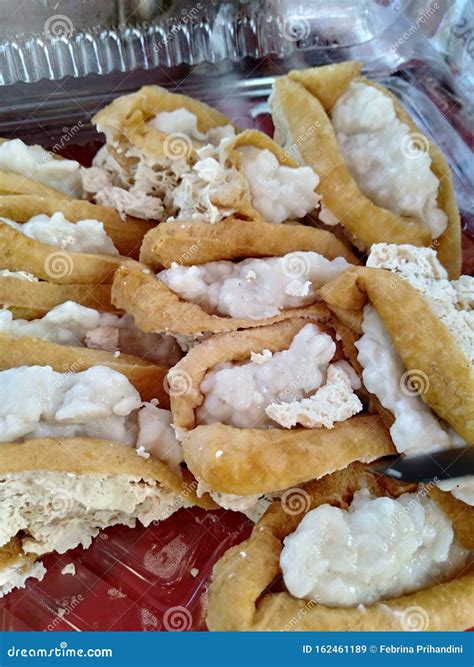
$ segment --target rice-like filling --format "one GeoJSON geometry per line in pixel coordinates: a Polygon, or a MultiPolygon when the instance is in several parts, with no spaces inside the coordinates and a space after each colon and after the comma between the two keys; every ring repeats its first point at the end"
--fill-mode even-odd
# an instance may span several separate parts
{"type": "Polygon", "coordinates": [[[182,444],[177,439],[173,425],[171,411],[156,407],[155,402],[145,404],[138,414],[138,424],[137,449],[145,453],[145,457],[148,458],[147,454],[167,463],[174,471],[179,471],[180,465],[184,460],[182,444]]]}
{"type": "Polygon", "coordinates": [[[7,269],[0,269],[0,277],[11,277],[30,282],[39,282],[39,278],[30,273],[26,271],[11,271],[7,269]]]}
{"type": "Polygon", "coordinates": [[[38,182],[73,197],[81,197],[82,191],[80,172],[80,165],[77,161],[65,159],[57,159],[39,145],[28,146],[18,138],[0,143],[0,170],[12,172],[38,182]]]}
{"type": "Polygon", "coordinates": [[[218,146],[208,145],[196,150],[199,158],[189,173],[185,174],[174,195],[174,203],[179,210],[178,219],[198,219],[214,223],[236,212],[245,202],[253,207],[266,221],[277,224],[286,220],[303,217],[318,206],[321,197],[314,191],[319,182],[319,176],[309,167],[292,168],[282,165],[271,151],[251,146],[243,146],[236,148],[241,161],[241,170],[228,161],[228,149],[229,137],[225,137],[218,146]]]}
{"type": "Polygon", "coordinates": [[[398,452],[412,455],[424,452],[436,451],[462,445],[464,441],[455,431],[437,417],[417,392],[412,390],[405,380],[406,376],[406,368],[400,356],[394,347],[381,318],[373,307],[365,306],[362,325],[363,336],[355,343],[358,350],[358,360],[362,367],[362,380],[366,389],[377,397],[382,405],[392,413],[395,420],[389,431],[398,452]]]}
{"type": "Polygon", "coordinates": [[[291,595],[333,607],[354,607],[360,604],[369,605],[381,599],[397,598],[450,579],[463,569],[470,553],[456,541],[450,520],[430,498],[414,493],[405,493],[397,499],[373,497],[366,488],[357,492],[348,510],[325,504],[307,513],[294,533],[285,538],[280,563],[285,584],[291,595]]]}
{"type": "Polygon", "coordinates": [[[433,238],[438,238],[447,228],[447,215],[437,205],[439,181],[431,169],[431,162],[426,139],[421,147],[417,145],[417,136],[411,136],[409,127],[397,118],[393,102],[390,97],[373,86],[353,81],[332,110],[331,117],[340,147],[349,170],[363,194],[376,204],[398,214],[417,217],[427,225],[433,238]]]}
{"type": "Polygon", "coordinates": [[[76,437],[80,436],[106,438],[132,445],[136,437],[136,429],[130,427],[128,417],[143,404],[139,394],[124,375],[107,367],[97,366],[77,373],[73,372],[57,373],[49,366],[24,366],[0,371],[0,443],[35,437],[76,437]]]}
{"type": "Polygon", "coordinates": [[[137,391],[122,373],[104,366],[96,366],[80,372],[56,372],[49,366],[24,366],[0,371],[0,443],[47,437],[82,437],[101,438],[135,447],[143,452],[172,463],[177,470],[182,459],[182,450],[172,431],[170,411],[156,408],[156,399],[150,403],[143,403],[137,391]]]}
{"type": "Polygon", "coordinates": [[[173,263],[170,268],[159,272],[157,277],[172,290],[186,300],[199,304],[206,312],[238,318],[261,319],[269,318],[279,314],[281,310],[309,305],[318,300],[316,293],[319,287],[334,279],[350,266],[342,256],[330,261],[316,252],[293,252],[280,257],[257,259],[247,259],[240,262],[222,261],[211,262],[197,266],[186,267],[173,263]]]}
{"type": "Polygon", "coordinates": [[[374,244],[367,261],[367,267],[390,270],[408,282],[421,293],[428,304],[437,317],[444,323],[472,365],[474,361],[474,276],[463,275],[457,280],[449,281],[447,273],[439,261],[435,251],[430,248],[420,248],[405,244],[400,245],[390,244],[374,244]]]}
{"type": "Polygon", "coordinates": [[[265,362],[258,358],[242,364],[227,362],[220,364],[208,372],[201,384],[204,401],[197,411],[199,423],[210,424],[218,422],[241,428],[264,428],[270,426],[282,426],[288,428],[298,422],[308,427],[333,426],[334,422],[346,419],[362,409],[359,399],[352,393],[351,384],[357,387],[358,381],[349,363],[341,361],[329,365],[336,352],[336,345],[329,335],[320,331],[314,324],[307,324],[296,335],[288,349],[273,354],[265,362]],[[333,400],[322,401],[318,395],[327,385],[332,383],[332,373],[343,377],[351,398],[339,401],[333,387],[327,387],[333,400]]]}
{"type": "Polygon", "coordinates": [[[318,207],[321,197],[314,191],[320,181],[318,175],[308,166],[294,168],[281,165],[275,155],[267,149],[262,150],[252,146],[243,146],[238,148],[244,175],[250,187],[252,205],[262,216],[268,222],[278,224],[288,220],[301,218],[318,207]]]}
{"type": "Polygon", "coordinates": [[[41,243],[72,252],[98,254],[115,256],[119,254],[112,240],[105,231],[102,222],[95,220],[81,220],[74,223],[68,222],[61,212],[56,212],[51,216],[40,214],[21,224],[5,218],[0,219],[28,237],[41,243]]]}
{"type": "Polygon", "coordinates": [[[202,142],[207,144],[218,145],[223,138],[234,135],[235,131],[231,125],[219,126],[211,128],[204,133],[200,132],[197,126],[198,120],[196,115],[184,108],[179,108],[172,111],[166,111],[158,113],[146,123],[149,127],[158,129],[167,134],[181,134],[195,141],[202,142]]]}
{"type": "Polygon", "coordinates": [[[44,317],[35,320],[13,319],[12,313],[5,309],[0,311],[0,331],[18,337],[28,336],[66,345],[78,346],[131,354],[153,361],[169,365],[177,362],[181,356],[180,348],[172,336],[142,332],[136,325],[131,315],[118,316],[110,313],[102,313],[71,301],[53,307],[44,317]]]}

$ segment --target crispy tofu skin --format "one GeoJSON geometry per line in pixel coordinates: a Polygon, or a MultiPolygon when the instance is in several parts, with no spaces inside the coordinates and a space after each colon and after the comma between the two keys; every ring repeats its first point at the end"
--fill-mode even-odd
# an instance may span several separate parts
{"type": "MultiPolygon", "coordinates": [[[[291,144],[304,133],[305,141],[297,142],[303,161],[314,169],[321,178],[318,190],[322,195],[324,203],[333,213],[347,231],[352,241],[362,250],[377,242],[408,243],[419,246],[429,246],[432,242],[428,227],[418,218],[399,215],[376,205],[362,193],[348,170],[336,137],[329,113],[351,82],[356,80],[375,87],[392,100],[397,118],[408,126],[411,132],[421,135],[420,131],[397,99],[386,89],[360,77],[360,63],[347,62],[339,64],[291,72],[287,76],[276,79],[273,100],[273,115],[276,127],[276,135],[280,142],[291,144]],[[317,132],[304,131],[307,126],[317,127],[317,132]]],[[[456,203],[449,167],[441,151],[425,137],[429,150],[432,171],[439,180],[438,205],[448,216],[448,228],[434,243],[440,260],[448,271],[450,278],[458,277],[461,270],[461,230],[459,213],[456,203]]]]}
{"type": "MultiPolygon", "coordinates": [[[[326,503],[346,510],[356,490],[363,485],[368,486],[374,495],[398,497],[403,492],[416,490],[416,485],[402,485],[384,477],[377,477],[366,471],[362,465],[354,464],[344,469],[307,484],[300,489],[308,500],[300,513],[288,513],[282,501],[275,501],[255,526],[249,539],[227,551],[214,567],[209,594],[207,621],[208,629],[216,631],[400,631],[404,629],[401,618],[408,607],[421,607],[426,613],[427,631],[456,631],[468,629],[472,624],[472,591],[474,580],[472,569],[465,571],[450,581],[399,598],[384,600],[362,608],[335,608],[295,598],[287,592],[265,592],[281,575],[279,560],[284,538],[295,530],[307,512],[326,503]]],[[[461,544],[469,548],[473,547],[474,509],[453,498],[450,494],[434,493],[433,498],[446,513],[458,513],[458,519],[453,525],[456,537],[461,544]]]]}

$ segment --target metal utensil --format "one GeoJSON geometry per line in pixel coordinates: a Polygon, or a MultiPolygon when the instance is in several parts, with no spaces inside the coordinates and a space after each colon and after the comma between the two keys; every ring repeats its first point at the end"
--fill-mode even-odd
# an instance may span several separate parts
{"type": "Polygon", "coordinates": [[[371,470],[402,481],[413,482],[423,482],[438,481],[474,475],[474,447],[467,446],[414,456],[403,456],[399,454],[383,458],[369,465],[371,470]]]}

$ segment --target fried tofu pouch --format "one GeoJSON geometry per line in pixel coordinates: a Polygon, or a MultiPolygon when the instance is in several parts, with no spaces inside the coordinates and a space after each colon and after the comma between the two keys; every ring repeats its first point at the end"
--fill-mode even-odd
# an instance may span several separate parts
{"type": "Polygon", "coordinates": [[[122,261],[120,256],[112,256],[101,254],[81,253],[63,250],[35,240],[28,237],[8,224],[0,220],[0,263],[3,268],[13,272],[22,271],[28,271],[40,279],[59,284],[88,284],[111,283],[115,271],[122,261]]]}
{"type": "Polygon", "coordinates": [[[107,148],[126,171],[133,158],[127,153],[131,149],[136,149],[145,157],[151,160],[163,158],[173,153],[173,146],[169,145],[167,134],[156,128],[150,127],[147,123],[160,112],[171,112],[181,108],[185,109],[196,116],[198,131],[204,133],[211,129],[231,124],[223,114],[204,103],[184,95],[170,92],[159,86],[151,85],[143,87],[134,93],[117,98],[93,116],[92,121],[96,126],[98,131],[105,133],[107,148]]]}
{"type": "Polygon", "coordinates": [[[0,305],[9,308],[16,318],[33,319],[42,317],[55,306],[70,300],[84,306],[104,312],[119,312],[111,303],[111,284],[105,284],[94,285],[88,284],[75,284],[59,285],[47,281],[29,280],[14,274],[10,275],[0,275],[0,305]]]}
{"type": "MultiPolygon", "coordinates": [[[[421,132],[396,98],[387,89],[359,76],[361,66],[359,62],[347,61],[339,64],[294,71],[276,80],[272,99],[272,110],[277,141],[286,147],[297,146],[303,162],[313,168],[320,177],[319,191],[322,195],[325,204],[337,218],[356,246],[363,250],[378,242],[397,243],[408,243],[418,246],[429,246],[432,242],[429,228],[419,219],[394,213],[375,204],[361,192],[346,165],[329,114],[332,109],[351,82],[356,81],[375,87],[392,100],[397,118],[419,136],[421,132]],[[307,130],[316,127],[316,132],[307,130]],[[302,135],[305,140],[298,140],[302,135]]],[[[435,243],[440,260],[448,271],[450,278],[458,277],[461,270],[461,230],[459,213],[456,203],[449,167],[441,151],[424,136],[431,160],[431,170],[439,180],[437,204],[448,216],[448,227],[435,243]]]]}
{"type": "MultiPolygon", "coordinates": [[[[293,597],[287,592],[266,592],[281,577],[280,558],[284,538],[295,530],[307,512],[326,503],[346,510],[356,490],[367,486],[374,495],[398,497],[403,492],[416,490],[416,486],[396,483],[391,479],[374,476],[357,463],[344,469],[307,484],[302,487],[308,501],[300,513],[285,511],[284,502],[275,501],[255,526],[250,537],[242,543],[229,549],[214,567],[209,592],[207,624],[211,631],[400,631],[404,629],[402,621],[404,611],[409,608],[423,608],[427,622],[426,631],[456,631],[468,629],[472,624],[472,590],[474,583],[472,568],[449,581],[399,598],[383,600],[361,608],[335,608],[293,597]]],[[[441,508],[452,519],[455,536],[463,546],[473,549],[474,512],[448,494],[430,487],[427,491],[441,508]]]]}
{"type": "MultiPolygon", "coordinates": [[[[41,181],[33,176],[37,176],[42,165],[41,160],[35,164],[35,169],[27,176],[18,172],[0,168],[0,195],[29,195],[45,197],[49,197],[57,199],[70,199],[73,195],[55,188],[41,181]]],[[[60,162],[65,160],[62,156],[52,151],[46,151],[41,147],[36,145],[26,147],[28,149],[39,150],[45,157],[60,162]]],[[[0,138],[0,146],[12,140],[4,138],[0,138]]],[[[81,189],[79,186],[75,192],[75,196],[81,196],[81,189]]],[[[74,161],[75,166],[79,171],[79,164],[74,161]]],[[[72,161],[66,160],[67,163],[71,164],[72,161]]],[[[6,166],[2,163],[2,167],[6,166]]]]}
{"type": "Polygon", "coordinates": [[[18,174],[0,169],[0,195],[4,196],[24,195],[44,197],[55,199],[60,199],[66,201],[72,199],[68,195],[53,188],[39,182],[18,174]]]}
{"type": "Polygon", "coordinates": [[[354,326],[354,322],[361,321],[362,309],[367,302],[371,303],[381,317],[394,345],[408,370],[416,370],[426,374],[429,381],[420,388],[420,396],[435,412],[469,443],[474,443],[474,370],[445,324],[436,315],[418,290],[394,273],[383,269],[354,267],[320,289],[321,297],[332,311],[345,323],[354,326]],[[428,345],[426,331],[431,332],[428,345]]]}
{"type": "Polygon", "coordinates": [[[145,459],[137,455],[135,449],[105,439],[79,438],[52,438],[33,439],[20,443],[2,443],[0,447],[0,492],[3,508],[3,519],[0,531],[0,563],[16,567],[27,576],[35,557],[53,550],[61,553],[82,543],[87,548],[92,538],[102,529],[115,524],[135,525],[137,519],[146,526],[153,521],[163,520],[182,507],[197,505],[209,510],[216,507],[208,496],[198,498],[195,492],[196,482],[185,469],[180,475],[155,458],[145,459]],[[49,512],[43,511],[47,501],[49,512]]]}
{"type": "Polygon", "coordinates": [[[39,197],[30,195],[0,196],[0,217],[9,218],[17,222],[25,222],[34,216],[41,213],[51,216],[57,212],[61,212],[68,221],[74,223],[80,220],[93,219],[103,223],[104,230],[111,239],[121,255],[138,259],[141,244],[145,235],[155,225],[147,221],[129,216],[122,219],[114,209],[90,203],[86,201],[70,199],[66,200],[52,197],[39,197]]]}
{"type": "MultiPolygon", "coordinates": [[[[144,239],[140,256],[141,261],[155,269],[170,266],[173,261],[187,266],[201,264],[211,261],[258,257],[278,256],[295,251],[311,250],[332,259],[341,255],[351,263],[355,258],[345,245],[329,232],[301,225],[282,224],[278,225],[254,221],[243,222],[235,218],[230,218],[213,225],[205,223],[175,221],[160,225],[148,233],[144,239]]],[[[143,331],[166,332],[191,336],[255,327],[280,321],[298,314],[301,309],[282,310],[278,316],[261,320],[210,315],[197,304],[184,300],[153,275],[147,267],[125,261],[116,272],[112,288],[112,301],[115,306],[133,315],[137,324],[143,331]]]]}
{"type": "MultiPolygon", "coordinates": [[[[210,142],[204,139],[191,138],[182,132],[165,132],[148,124],[159,113],[183,109],[194,114],[197,120],[197,130],[202,134],[219,127],[233,127],[222,114],[198,101],[182,95],[174,94],[156,86],[146,86],[136,93],[119,98],[94,116],[93,121],[106,136],[107,151],[121,167],[131,185],[135,181],[134,166],[140,159],[150,166],[171,163],[180,160],[192,165],[203,157],[196,152],[210,142]]],[[[248,146],[263,150],[269,150],[277,159],[281,166],[297,169],[300,165],[288,155],[268,136],[256,130],[246,130],[233,137],[226,137],[225,144],[214,141],[213,155],[221,167],[228,170],[226,182],[213,188],[209,194],[212,206],[227,212],[231,212],[241,219],[263,220],[262,215],[254,208],[248,181],[244,176],[239,149],[248,146]]],[[[151,188],[146,194],[154,195],[151,188]]]]}
{"type": "Polygon", "coordinates": [[[165,378],[169,368],[146,360],[134,355],[122,353],[118,356],[107,350],[92,349],[54,343],[47,340],[29,337],[15,337],[5,333],[0,333],[0,369],[4,370],[25,365],[51,366],[54,371],[61,372],[69,371],[80,372],[98,365],[105,366],[123,374],[138,391],[143,401],[150,401],[155,398],[159,400],[160,407],[169,408],[169,396],[166,390],[165,378]]]}
{"type": "MultiPolygon", "coordinates": [[[[113,273],[120,262],[120,257],[98,254],[71,252],[30,238],[0,219],[0,266],[11,271],[29,271],[39,278],[59,284],[82,283],[91,284],[112,282],[113,273]]],[[[92,219],[102,222],[105,231],[112,240],[119,253],[124,256],[137,257],[143,237],[152,225],[145,221],[133,218],[121,219],[117,212],[112,209],[95,205],[85,201],[53,199],[26,195],[0,197],[0,216],[22,224],[37,215],[42,214],[50,216],[57,212],[63,213],[68,222],[75,223],[81,220],[92,219]]]]}
{"type": "MultiPolygon", "coordinates": [[[[331,325],[329,315],[320,306],[307,309],[291,319],[268,326],[214,336],[193,348],[168,374],[169,386],[185,382],[187,391],[171,391],[171,406],[174,425],[182,436],[185,461],[194,475],[214,491],[242,496],[275,492],[326,474],[357,460],[369,462],[386,455],[395,453],[390,437],[378,415],[363,414],[335,424],[333,428],[282,428],[264,429],[238,428],[220,423],[197,425],[196,411],[204,399],[200,386],[208,371],[222,362],[241,362],[249,359],[252,352],[267,349],[273,353],[288,348],[296,334],[308,323],[316,323],[323,332],[331,325]]],[[[341,331],[342,345],[345,350],[352,345],[351,333],[341,331]]]]}

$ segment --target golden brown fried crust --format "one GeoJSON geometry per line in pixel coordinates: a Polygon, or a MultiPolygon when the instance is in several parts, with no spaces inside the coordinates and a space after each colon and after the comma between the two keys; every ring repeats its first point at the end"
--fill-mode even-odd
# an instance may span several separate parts
{"type": "MultiPolygon", "coordinates": [[[[275,82],[275,117],[282,113],[289,128],[290,139],[299,135],[308,124],[317,127],[319,131],[305,134],[305,141],[298,146],[305,163],[313,167],[321,179],[318,190],[323,196],[324,205],[332,211],[362,249],[379,242],[394,243],[408,243],[419,246],[429,246],[431,242],[430,230],[422,221],[412,217],[399,215],[376,205],[363,195],[348,170],[329,116],[331,109],[353,80],[358,79],[359,63],[348,62],[342,64],[293,72],[275,82]]],[[[456,203],[448,165],[440,150],[425,137],[432,163],[430,168],[440,181],[438,196],[438,206],[448,215],[448,228],[435,242],[440,259],[452,278],[458,277],[461,269],[461,237],[460,218],[456,203]]],[[[392,100],[397,117],[410,128],[411,132],[422,134],[396,98],[384,88],[364,79],[359,79],[364,83],[375,86],[392,100]]]]}
{"type": "Polygon", "coordinates": [[[288,74],[288,78],[302,85],[315,97],[319,100],[324,108],[329,112],[333,107],[352,81],[359,76],[362,64],[356,61],[345,61],[341,63],[314,68],[298,70],[291,70],[288,74]]]}
{"type": "Polygon", "coordinates": [[[138,357],[123,353],[116,357],[113,352],[59,344],[44,340],[28,337],[15,337],[0,332],[0,370],[26,365],[50,366],[57,372],[80,372],[98,365],[106,366],[123,374],[138,391],[142,400],[146,402],[158,397],[160,407],[169,408],[169,397],[165,388],[165,378],[169,369],[138,357]]]}
{"type": "Polygon", "coordinates": [[[172,93],[165,89],[158,86],[144,86],[137,92],[117,98],[97,113],[92,120],[106,135],[108,147],[121,164],[126,163],[127,159],[124,155],[124,151],[131,147],[137,148],[145,155],[151,157],[161,157],[166,154],[166,134],[155,128],[148,127],[147,123],[159,113],[173,111],[180,108],[186,109],[196,116],[198,130],[203,133],[212,128],[231,124],[229,120],[222,114],[204,103],[181,94],[172,93]],[[117,145],[122,149],[121,153],[116,152],[117,145]]]}
{"type": "MultiPolygon", "coordinates": [[[[321,330],[328,331],[329,320],[324,312],[311,316],[296,318],[265,327],[218,335],[194,347],[172,370],[168,378],[171,389],[171,403],[174,423],[181,431],[189,431],[183,435],[184,460],[195,476],[216,491],[240,495],[270,493],[326,474],[331,471],[344,467],[355,460],[371,461],[383,456],[395,453],[391,439],[379,416],[361,415],[336,424],[333,429],[254,429],[250,428],[242,429],[220,423],[197,426],[196,409],[203,403],[204,397],[200,388],[202,381],[209,370],[223,362],[239,362],[248,360],[252,351],[260,352],[263,348],[276,352],[287,349],[296,334],[309,322],[315,322],[321,330]],[[173,378],[185,385],[186,391],[173,391],[173,378]]],[[[345,348],[350,344],[347,334],[342,342],[345,348]]]]}
{"type": "Polygon", "coordinates": [[[18,196],[6,196],[0,197],[0,216],[11,219],[19,223],[26,222],[34,216],[42,213],[51,216],[57,212],[61,212],[68,221],[74,223],[81,220],[90,219],[102,222],[105,231],[110,237],[121,255],[134,258],[138,258],[141,243],[146,233],[154,227],[153,223],[126,215],[123,220],[116,210],[81,200],[62,199],[55,197],[20,195],[18,196]]]}
{"type": "Polygon", "coordinates": [[[197,337],[202,334],[232,331],[257,327],[301,316],[307,313],[326,313],[326,309],[320,304],[306,307],[285,310],[275,317],[259,320],[211,315],[205,312],[199,305],[182,299],[151,273],[150,269],[135,262],[125,262],[117,269],[112,286],[112,303],[118,308],[124,310],[133,316],[136,323],[142,331],[197,337]]]}
{"type": "MultiPolygon", "coordinates": [[[[279,561],[284,537],[293,532],[307,512],[325,503],[347,509],[356,490],[366,485],[377,496],[390,495],[397,496],[404,492],[414,490],[413,485],[398,485],[367,472],[361,464],[354,464],[344,469],[305,485],[299,491],[305,502],[301,513],[289,512],[284,501],[275,501],[255,526],[249,539],[227,551],[214,567],[209,594],[207,624],[210,630],[226,631],[233,630],[262,631],[280,630],[297,631],[390,631],[400,631],[406,629],[404,613],[411,607],[420,607],[426,613],[427,630],[433,631],[464,630],[472,625],[472,587],[474,583],[474,572],[465,571],[452,580],[403,597],[381,601],[364,608],[334,608],[294,598],[288,592],[264,593],[281,575],[279,561]]],[[[463,545],[461,533],[456,537],[463,545]]]]}
{"type": "Polygon", "coordinates": [[[35,554],[25,554],[22,549],[21,539],[17,536],[13,538],[5,545],[0,548],[0,573],[8,568],[12,567],[19,568],[19,572],[22,573],[30,569],[34,563],[37,557],[35,554]]]}
{"type": "Polygon", "coordinates": [[[324,204],[338,219],[363,249],[377,242],[408,243],[419,246],[431,244],[431,236],[428,228],[420,221],[413,218],[399,216],[376,205],[363,195],[348,170],[329,117],[319,100],[313,96],[300,84],[284,77],[275,81],[275,102],[281,106],[292,137],[296,136],[300,128],[308,124],[317,125],[318,131],[308,136],[299,148],[305,162],[317,172],[320,178],[318,190],[322,195],[324,204]]]}
{"type": "Polygon", "coordinates": [[[67,284],[78,283],[89,284],[112,283],[114,272],[123,259],[119,256],[71,252],[54,247],[34,240],[21,233],[8,224],[0,221],[0,263],[3,268],[12,271],[27,271],[44,280],[59,284],[67,284]]]}
{"type": "Polygon", "coordinates": [[[280,256],[293,252],[313,251],[331,260],[341,256],[354,265],[357,261],[351,251],[330,232],[298,224],[283,223],[277,226],[271,223],[248,220],[243,221],[232,216],[215,224],[199,222],[174,221],[159,225],[146,234],[140,252],[140,261],[156,269],[163,267],[167,268],[174,262],[184,266],[200,265],[211,261],[280,256]]]}
{"type": "Polygon", "coordinates": [[[469,505],[458,499],[450,492],[443,491],[432,483],[424,485],[420,485],[426,492],[441,508],[451,521],[457,540],[467,548],[474,550],[474,515],[473,506],[469,505]]]}
{"type": "Polygon", "coordinates": [[[28,195],[44,197],[51,197],[57,199],[66,200],[71,199],[67,194],[21,175],[11,172],[0,170],[0,195],[28,195]]]}
{"type": "Polygon", "coordinates": [[[343,422],[336,423],[332,429],[321,428],[317,429],[241,429],[222,424],[202,425],[185,434],[182,440],[185,460],[192,473],[214,491],[244,496],[275,492],[315,479],[346,466],[355,461],[369,462],[396,452],[390,437],[379,416],[371,415],[354,416],[343,422]]]}
{"type": "Polygon", "coordinates": [[[34,471],[41,471],[71,473],[80,475],[95,474],[118,475],[131,475],[154,480],[193,503],[202,507],[211,509],[216,506],[207,495],[199,498],[195,494],[196,482],[185,470],[182,477],[173,471],[164,463],[152,457],[145,459],[137,455],[136,450],[121,443],[91,438],[43,438],[28,440],[22,443],[3,443],[0,449],[0,474],[19,473],[34,471]]]}
{"type": "Polygon", "coordinates": [[[54,307],[69,300],[73,301],[81,305],[103,312],[119,312],[111,303],[111,285],[104,284],[98,285],[79,284],[59,285],[44,281],[30,281],[12,276],[0,276],[0,305],[9,307],[16,318],[33,319],[42,317],[54,307]]]}
{"type": "Polygon", "coordinates": [[[421,294],[405,280],[388,270],[358,267],[349,270],[320,289],[320,294],[330,309],[334,307],[352,312],[359,311],[369,300],[379,313],[390,336],[407,369],[419,371],[427,376],[428,382],[422,384],[420,396],[442,419],[448,423],[469,443],[474,443],[474,372],[468,360],[443,322],[437,317],[421,294]]]}

